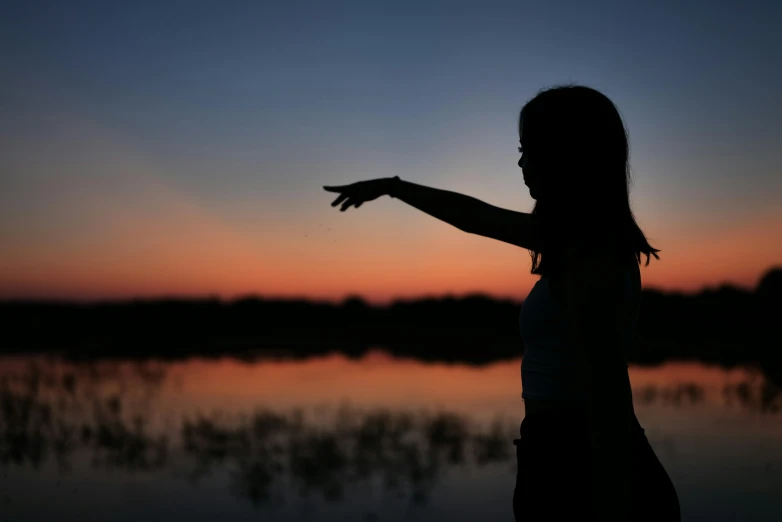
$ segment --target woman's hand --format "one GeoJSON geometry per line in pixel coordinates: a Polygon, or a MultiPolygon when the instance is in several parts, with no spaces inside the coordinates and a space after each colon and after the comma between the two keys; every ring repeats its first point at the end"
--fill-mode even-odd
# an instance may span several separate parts
{"type": "Polygon", "coordinates": [[[344,211],[352,205],[357,208],[361,206],[364,202],[371,201],[383,195],[388,194],[389,184],[390,178],[383,178],[357,182],[349,185],[337,186],[324,186],[324,190],[341,193],[330,206],[335,206],[342,202],[342,206],[340,210],[344,211]]]}

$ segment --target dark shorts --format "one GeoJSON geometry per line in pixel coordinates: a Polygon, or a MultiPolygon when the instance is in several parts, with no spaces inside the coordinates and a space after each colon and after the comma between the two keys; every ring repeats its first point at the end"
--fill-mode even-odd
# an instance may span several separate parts
{"type": "MultiPolygon", "coordinates": [[[[589,441],[584,414],[577,411],[550,412],[546,411],[526,416],[520,425],[520,438],[513,441],[516,446],[518,469],[513,499],[513,508],[516,521],[533,522],[555,520],[592,521],[592,515],[589,441]]],[[[633,470],[629,487],[629,521],[681,522],[678,495],[669,477],[650,445],[636,418],[633,439],[633,470]]]]}

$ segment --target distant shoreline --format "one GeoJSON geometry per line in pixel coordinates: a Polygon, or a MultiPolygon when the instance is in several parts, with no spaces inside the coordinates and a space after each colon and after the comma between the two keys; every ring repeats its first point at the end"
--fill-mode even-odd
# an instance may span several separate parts
{"type": "MultiPolygon", "coordinates": [[[[476,364],[521,356],[524,347],[517,327],[521,302],[478,295],[459,298],[449,297],[397,301],[388,305],[371,305],[355,297],[337,305],[299,300],[248,298],[225,302],[217,300],[137,300],[91,304],[37,301],[0,301],[4,338],[0,353],[59,353],[69,358],[179,358],[228,355],[242,358],[275,357],[299,358],[337,351],[356,358],[372,347],[382,346],[392,354],[427,360],[455,361],[476,364]]],[[[753,291],[725,285],[690,295],[644,290],[631,362],[647,364],[673,359],[691,359],[728,365],[750,362],[759,362],[774,381],[782,383],[782,268],[770,269],[753,291]]]]}

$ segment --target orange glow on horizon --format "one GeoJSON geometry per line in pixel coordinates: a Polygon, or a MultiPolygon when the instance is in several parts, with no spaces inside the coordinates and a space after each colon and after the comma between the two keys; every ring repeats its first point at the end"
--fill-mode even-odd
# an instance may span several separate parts
{"type": "MultiPolygon", "coordinates": [[[[522,301],[538,278],[530,273],[530,257],[526,250],[470,234],[465,234],[414,209],[384,199],[371,209],[351,209],[343,213],[327,205],[331,201],[316,185],[301,192],[316,199],[320,208],[303,201],[283,220],[276,205],[262,206],[245,221],[222,214],[169,180],[163,168],[139,154],[106,128],[71,116],[59,144],[64,150],[88,143],[87,154],[92,171],[85,175],[90,182],[77,183],[59,178],[49,190],[61,198],[34,234],[8,234],[0,261],[0,298],[116,299],[142,297],[216,297],[231,299],[243,296],[290,297],[337,301],[353,294],[378,304],[402,298],[480,293],[522,301]]],[[[705,238],[650,219],[648,230],[662,256],[642,269],[644,287],[691,292],[725,283],[752,288],[767,269],[782,264],[782,244],[777,237],[782,225],[782,209],[755,215],[705,238]]]]}

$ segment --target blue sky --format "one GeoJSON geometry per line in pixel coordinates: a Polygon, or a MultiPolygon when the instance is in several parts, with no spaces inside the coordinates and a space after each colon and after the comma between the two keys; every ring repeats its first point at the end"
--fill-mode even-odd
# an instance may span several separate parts
{"type": "MultiPolygon", "coordinates": [[[[7,295],[52,293],[96,295],[191,291],[225,293],[274,291],[333,296],[345,292],[387,296],[393,291],[375,286],[392,251],[361,251],[362,238],[403,252],[427,244],[432,259],[453,258],[451,230],[397,201],[362,207],[354,217],[337,216],[321,186],[395,175],[422,184],[464,192],[497,205],[527,211],[533,206],[516,165],[516,117],[521,106],[541,88],[574,81],[604,91],[618,106],[630,131],[634,211],[647,234],[672,255],[668,270],[649,275],[658,286],[693,287],[725,280],[747,283],[779,255],[763,233],[737,246],[752,262],[732,257],[714,269],[715,238],[730,233],[740,238],[781,216],[782,60],[782,3],[770,2],[162,2],[11,2],[0,8],[0,94],[4,107],[0,128],[0,243],[11,253],[0,267],[0,291],[7,295]],[[291,256],[351,271],[351,258],[376,266],[361,283],[299,283],[281,268],[291,256]],[[183,259],[157,256],[156,244],[176,245],[191,257],[210,249],[206,237],[221,249],[208,274],[196,272],[170,289],[147,274],[170,274],[183,259]],[[266,275],[240,281],[220,276],[237,258],[248,272],[256,261],[266,275]],[[92,281],[80,261],[101,258],[105,266],[126,267],[92,281]],[[317,224],[327,224],[342,252],[312,240],[317,224]],[[133,271],[130,259],[143,259],[147,276],[133,271]],[[57,272],[56,259],[64,259],[71,272],[57,272]],[[144,243],[150,234],[159,234],[159,243],[144,243]],[[172,216],[177,204],[192,210],[172,216]],[[698,272],[698,263],[712,263],[711,269],[698,272]]],[[[424,282],[431,266],[410,258],[399,267],[399,292],[488,290],[501,293],[502,282],[454,273],[454,284],[424,282]]],[[[521,290],[530,282],[523,266],[510,286],[521,290]]],[[[468,270],[488,270],[476,261],[468,270]]]]}

